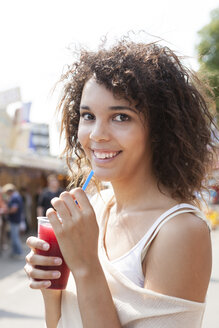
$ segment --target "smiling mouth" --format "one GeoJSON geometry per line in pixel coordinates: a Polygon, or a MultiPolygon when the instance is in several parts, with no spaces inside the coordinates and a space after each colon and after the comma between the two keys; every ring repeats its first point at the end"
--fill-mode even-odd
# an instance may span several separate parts
{"type": "Polygon", "coordinates": [[[121,151],[111,152],[102,152],[94,151],[93,149],[93,153],[95,157],[95,158],[104,160],[105,159],[110,159],[115,158],[120,152],[121,154],[121,151]]]}

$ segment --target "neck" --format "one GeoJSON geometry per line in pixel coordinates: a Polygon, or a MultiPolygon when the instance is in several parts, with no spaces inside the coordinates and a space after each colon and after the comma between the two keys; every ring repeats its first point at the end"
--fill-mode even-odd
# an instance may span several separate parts
{"type": "Polygon", "coordinates": [[[119,213],[129,211],[140,211],[154,206],[156,199],[156,203],[159,207],[159,202],[162,202],[167,199],[168,196],[163,194],[158,188],[156,178],[150,173],[144,174],[144,178],[142,178],[142,174],[135,174],[131,179],[123,181],[115,181],[111,183],[113,188],[116,201],[116,212],[119,213]]]}

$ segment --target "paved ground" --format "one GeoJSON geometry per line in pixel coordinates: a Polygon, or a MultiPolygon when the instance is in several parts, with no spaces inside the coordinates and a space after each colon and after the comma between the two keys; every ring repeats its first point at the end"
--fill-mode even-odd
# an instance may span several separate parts
{"type": "MultiPolygon", "coordinates": [[[[32,290],[28,287],[28,281],[23,269],[24,263],[23,261],[17,261],[13,260],[8,257],[8,252],[6,251],[0,258],[0,328],[45,328],[43,317],[44,314],[43,305],[40,292],[32,290]]],[[[213,256],[213,270],[207,298],[207,305],[203,324],[203,328],[219,328],[219,228],[212,232],[213,256]]],[[[25,245],[25,253],[29,252],[28,251],[25,245]]]]}
{"type": "Polygon", "coordinates": [[[205,313],[204,317],[203,328],[218,328],[219,326],[219,228],[217,228],[217,230],[212,231],[212,238],[213,260],[213,266],[210,284],[209,287],[207,297],[207,304],[205,313]]]}
{"type": "MultiPolygon", "coordinates": [[[[8,250],[0,257],[0,328],[45,328],[44,321],[44,310],[40,292],[31,290],[28,286],[28,280],[23,269],[24,261],[13,260],[8,255],[8,250]]],[[[24,243],[25,253],[29,252],[24,243]]]]}

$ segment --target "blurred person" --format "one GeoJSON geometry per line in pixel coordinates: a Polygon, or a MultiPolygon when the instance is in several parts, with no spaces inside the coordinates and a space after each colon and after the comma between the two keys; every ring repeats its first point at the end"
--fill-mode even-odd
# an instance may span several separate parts
{"type": "Polygon", "coordinates": [[[60,186],[59,180],[55,174],[49,174],[47,178],[47,187],[43,189],[43,190],[39,196],[37,206],[37,216],[45,216],[46,214],[47,209],[51,207],[51,200],[55,197],[59,197],[59,196],[63,190],[60,186]]]}
{"type": "Polygon", "coordinates": [[[212,196],[211,203],[214,205],[219,205],[219,185],[214,184],[216,185],[211,186],[212,192],[212,196]]]}
{"type": "Polygon", "coordinates": [[[4,249],[7,249],[8,245],[7,240],[7,224],[8,222],[6,213],[7,211],[7,206],[2,194],[2,190],[0,187],[0,252],[1,254],[4,249]]]}
{"type": "Polygon", "coordinates": [[[32,225],[32,198],[26,187],[22,187],[20,190],[21,195],[23,200],[24,208],[24,216],[25,228],[25,232],[27,232],[31,229],[32,225]]]}
{"type": "Polygon", "coordinates": [[[83,49],[75,62],[68,69],[62,77],[64,88],[59,106],[62,116],[62,129],[66,143],[64,152],[71,174],[72,182],[75,178],[72,157],[76,155],[80,173],[85,162],[91,167],[97,180],[110,182],[113,189],[106,189],[89,200],[85,192],[80,187],[64,193],[50,201],[55,209],[50,208],[47,213],[59,243],[64,258],[72,273],[66,290],[50,290],[51,280],[60,278],[59,266],[62,259],[36,254],[36,249],[48,251],[50,244],[36,237],[29,237],[27,243],[30,248],[25,269],[30,281],[30,287],[41,290],[45,307],[45,319],[48,328],[122,328],[170,328],[201,327],[211,272],[211,245],[210,228],[195,193],[205,188],[215,151],[211,137],[213,117],[209,111],[204,85],[195,74],[183,65],[177,55],[170,49],[158,43],[136,43],[126,37],[107,48],[102,45],[97,51],[90,52],[83,49]],[[37,266],[53,266],[49,272],[37,266]]]}
{"type": "Polygon", "coordinates": [[[22,243],[20,237],[20,225],[22,221],[24,216],[23,207],[23,203],[22,198],[18,191],[17,190],[16,186],[10,183],[5,185],[2,188],[2,192],[6,194],[8,196],[8,200],[7,205],[8,208],[6,212],[7,213],[10,226],[10,234],[11,244],[12,248],[11,257],[17,259],[23,259],[23,252],[22,243]]]}

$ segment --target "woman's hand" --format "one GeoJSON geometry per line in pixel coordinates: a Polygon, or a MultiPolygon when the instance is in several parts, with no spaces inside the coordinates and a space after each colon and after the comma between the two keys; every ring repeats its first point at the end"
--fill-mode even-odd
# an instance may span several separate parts
{"type": "Polygon", "coordinates": [[[51,279],[57,279],[60,277],[59,266],[62,262],[62,259],[58,257],[45,256],[37,254],[37,250],[47,251],[49,249],[50,245],[46,242],[38,238],[34,237],[29,237],[26,243],[31,249],[31,250],[26,257],[26,264],[24,268],[25,272],[30,279],[30,287],[34,289],[43,289],[48,288],[51,284],[51,279]],[[45,271],[47,270],[38,269],[37,266],[57,266],[57,270],[45,271]],[[40,279],[40,281],[37,280],[40,279]]]}
{"type": "Polygon", "coordinates": [[[97,265],[99,267],[98,251],[97,253],[98,245],[98,236],[99,232],[95,214],[93,209],[84,191],[80,188],[76,188],[70,192],[63,192],[59,198],[54,198],[51,202],[56,211],[50,209],[47,211],[47,215],[51,223],[56,235],[61,251],[66,262],[75,277],[88,274],[88,272],[95,271],[97,265]],[[61,222],[56,212],[57,211],[61,219],[61,222]]]}

